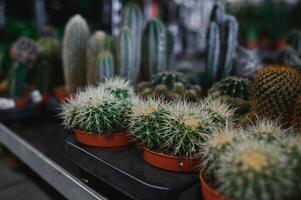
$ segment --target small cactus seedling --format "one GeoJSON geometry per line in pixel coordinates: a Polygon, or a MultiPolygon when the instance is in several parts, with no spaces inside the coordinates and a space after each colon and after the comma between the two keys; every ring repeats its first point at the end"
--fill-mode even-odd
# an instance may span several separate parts
{"type": "Polygon", "coordinates": [[[252,89],[252,108],[256,113],[259,117],[264,117],[272,120],[276,120],[281,117],[281,123],[287,126],[289,124],[292,114],[294,105],[298,94],[301,90],[301,77],[298,71],[292,68],[286,66],[276,65],[272,65],[264,68],[257,73],[253,82],[252,89]]]}
{"type": "Polygon", "coordinates": [[[216,173],[217,180],[219,181],[219,192],[226,197],[233,200],[279,200],[286,199],[287,195],[289,195],[292,190],[293,182],[293,171],[291,167],[287,165],[288,157],[281,150],[279,146],[253,140],[245,141],[233,146],[230,151],[225,152],[221,157],[220,166],[216,173]]]}
{"type": "Polygon", "coordinates": [[[74,92],[80,87],[84,86],[86,82],[86,47],[89,35],[89,28],[85,20],[80,15],[76,15],[69,20],[65,28],[63,42],[63,64],[65,80],[66,84],[66,88],[68,92],[74,92]]]}
{"type": "Polygon", "coordinates": [[[150,80],[153,75],[166,70],[167,68],[167,40],[166,35],[167,35],[165,26],[161,20],[157,19],[153,19],[148,22],[144,31],[143,38],[143,66],[142,70],[143,76],[145,80],[150,80]]]}
{"type": "Polygon", "coordinates": [[[294,129],[297,133],[301,133],[301,93],[298,97],[294,107],[294,109],[291,122],[291,127],[292,125],[294,129]]]}
{"type": "Polygon", "coordinates": [[[71,128],[76,129],[90,133],[97,134],[103,134],[110,135],[119,132],[127,132],[129,123],[129,119],[131,112],[132,101],[129,99],[126,101],[122,101],[114,96],[107,90],[103,87],[99,86],[97,87],[89,87],[83,91],[77,93],[75,97],[66,102],[63,106],[63,110],[61,114],[65,127],[69,129],[71,128]]]}
{"type": "Polygon", "coordinates": [[[100,53],[96,61],[96,70],[95,74],[93,74],[94,77],[93,78],[91,73],[90,75],[90,79],[91,78],[97,82],[104,82],[106,79],[115,77],[114,76],[114,69],[115,69],[114,65],[114,61],[112,53],[108,51],[104,51],[100,53]]]}

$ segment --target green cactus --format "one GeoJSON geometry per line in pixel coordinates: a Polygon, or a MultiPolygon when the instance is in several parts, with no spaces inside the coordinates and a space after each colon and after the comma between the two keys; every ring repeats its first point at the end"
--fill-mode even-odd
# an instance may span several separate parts
{"type": "Polygon", "coordinates": [[[140,8],[137,4],[133,3],[128,3],[122,11],[121,16],[121,26],[122,28],[126,27],[130,29],[132,41],[132,50],[134,55],[134,61],[131,71],[133,73],[131,81],[135,84],[138,80],[140,71],[141,57],[141,46],[142,38],[143,20],[143,16],[142,12],[140,8]]]}
{"type": "Polygon", "coordinates": [[[284,126],[285,125],[288,126],[291,119],[294,104],[296,100],[298,94],[301,90],[301,77],[298,71],[292,68],[285,66],[277,65],[273,65],[264,68],[257,73],[253,82],[252,89],[252,93],[251,102],[252,110],[260,117],[264,117],[273,120],[277,120],[279,117],[284,126]]]}
{"type": "Polygon", "coordinates": [[[133,68],[135,60],[135,55],[134,55],[132,39],[133,39],[130,30],[127,28],[123,28],[120,33],[117,43],[117,56],[119,72],[120,76],[129,80],[130,80],[133,84],[137,76],[137,74],[134,68],[133,68]]]}
{"type": "Polygon", "coordinates": [[[147,24],[143,34],[143,64],[142,73],[145,80],[150,80],[153,75],[166,70],[167,66],[167,48],[166,29],[163,23],[163,22],[158,19],[151,19],[147,24]]]}
{"type": "Polygon", "coordinates": [[[219,167],[216,173],[216,177],[219,182],[218,191],[224,196],[233,200],[255,200],[253,199],[262,200],[277,200],[286,199],[293,189],[292,181],[294,176],[292,167],[288,166],[287,163],[289,159],[287,155],[284,154],[279,146],[254,140],[248,140],[235,145],[221,156],[219,167]]]}
{"type": "Polygon", "coordinates": [[[114,62],[112,53],[109,51],[104,51],[100,53],[96,61],[96,73],[94,74],[95,78],[94,77],[92,78],[98,82],[105,82],[106,79],[114,77],[114,62]]]}
{"type": "Polygon", "coordinates": [[[298,54],[292,47],[288,46],[285,47],[285,48],[281,50],[278,56],[278,61],[279,63],[294,67],[300,71],[301,71],[301,59],[300,59],[298,54]]]}
{"type": "Polygon", "coordinates": [[[83,87],[86,82],[86,47],[89,35],[89,28],[85,20],[80,15],[76,15],[69,20],[65,28],[64,36],[63,41],[63,63],[64,73],[66,85],[66,90],[69,92],[75,92],[79,87],[83,87]]]}
{"type": "Polygon", "coordinates": [[[75,97],[64,104],[62,110],[61,116],[63,119],[63,123],[67,129],[78,129],[87,132],[95,134],[102,134],[109,135],[120,132],[127,132],[130,119],[131,110],[132,104],[132,99],[129,98],[121,100],[117,98],[106,89],[101,86],[96,87],[89,87],[83,91],[77,93],[75,97]]]}
{"type": "Polygon", "coordinates": [[[300,58],[301,56],[301,31],[297,30],[292,31],[288,36],[287,39],[287,45],[294,49],[297,53],[300,58]]]}
{"type": "Polygon", "coordinates": [[[39,59],[44,59],[50,61],[57,60],[59,57],[61,53],[61,46],[60,42],[57,38],[49,37],[42,37],[37,40],[38,55],[39,59]]]}
{"type": "Polygon", "coordinates": [[[131,99],[135,97],[134,91],[129,82],[124,79],[117,77],[109,79],[108,79],[104,82],[102,86],[108,91],[116,98],[120,99],[121,100],[131,99]]]}
{"type": "Polygon", "coordinates": [[[238,27],[237,19],[233,16],[225,15],[222,7],[216,4],[212,11],[211,18],[209,29],[207,35],[208,40],[207,47],[207,85],[210,86],[215,82],[230,75],[232,71],[233,67],[233,63],[235,55],[235,50],[237,45],[238,27]]]}
{"type": "Polygon", "coordinates": [[[166,71],[157,74],[153,76],[150,82],[142,82],[144,83],[138,85],[138,91],[140,95],[140,96],[144,97],[149,96],[161,96],[168,100],[182,99],[185,98],[189,100],[195,100],[199,98],[200,96],[201,90],[200,86],[196,85],[192,85],[188,77],[181,73],[177,72],[170,72],[166,71]]]}
{"type": "Polygon", "coordinates": [[[294,128],[295,132],[300,133],[301,133],[301,94],[299,94],[299,95],[294,106],[293,114],[292,117],[290,125],[294,128]]]}
{"type": "Polygon", "coordinates": [[[175,70],[175,51],[174,53],[175,49],[175,40],[176,40],[175,36],[173,32],[169,30],[167,30],[167,69],[170,70],[175,70]]]}
{"type": "Polygon", "coordinates": [[[14,99],[18,99],[23,97],[24,93],[24,89],[27,75],[28,71],[28,66],[15,62],[9,71],[8,77],[7,94],[8,97],[14,99]]]}

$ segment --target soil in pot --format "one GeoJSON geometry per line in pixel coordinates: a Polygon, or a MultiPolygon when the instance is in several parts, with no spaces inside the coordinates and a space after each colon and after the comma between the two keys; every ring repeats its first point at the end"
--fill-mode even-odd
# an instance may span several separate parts
{"type": "Polygon", "coordinates": [[[197,172],[198,170],[199,163],[197,159],[195,158],[182,158],[174,156],[167,155],[160,153],[155,152],[150,150],[151,149],[144,148],[143,151],[143,157],[145,161],[151,165],[164,170],[180,172],[197,172]]]}

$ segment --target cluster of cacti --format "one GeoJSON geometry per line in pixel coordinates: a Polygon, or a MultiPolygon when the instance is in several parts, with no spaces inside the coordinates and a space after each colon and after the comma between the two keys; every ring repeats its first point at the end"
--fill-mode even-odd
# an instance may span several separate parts
{"type": "Polygon", "coordinates": [[[163,23],[158,19],[151,19],[146,25],[146,27],[143,34],[143,49],[142,53],[143,61],[143,66],[142,71],[144,80],[149,80],[153,77],[152,76],[167,69],[167,36],[166,29],[163,23]]]}
{"type": "Polygon", "coordinates": [[[138,143],[154,151],[163,153],[168,155],[172,155],[182,157],[193,157],[200,151],[201,145],[201,141],[203,141],[206,135],[216,128],[225,126],[227,120],[231,121],[232,111],[219,102],[211,100],[204,101],[199,105],[195,103],[190,103],[183,101],[165,102],[151,98],[144,100],[137,100],[138,102],[134,103],[132,116],[131,119],[131,133],[138,143]],[[222,121],[225,123],[220,123],[222,121]]]}
{"type": "Polygon", "coordinates": [[[234,62],[235,52],[237,44],[238,26],[237,20],[232,16],[225,14],[224,8],[217,4],[213,7],[207,36],[207,81],[208,87],[215,82],[230,75],[232,71],[234,62]]]}
{"type": "Polygon", "coordinates": [[[300,133],[301,131],[301,95],[300,93],[296,101],[293,109],[293,113],[290,125],[292,126],[297,133],[300,133]]]}
{"type": "Polygon", "coordinates": [[[188,77],[181,73],[177,72],[162,72],[153,76],[151,80],[148,82],[143,82],[138,85],[138,92],[140,96],[144,97],[151,96],[155,96],[159,97],[161,96],[167,99],[168,100],[183,99],[184,98],[190,100],[195,100],[199,98],[200,96],[201,90],[202,90],[200,86],[196,85],[192,85],[188,77]]]}
{"type": "Polygon", "coordinates": [[[75,92],[79,87],[83,87],[86,82],[86,47],[89,35],[89,28],[85,20],[80,15],[76,15],[69,20],[65,28],[63,42],[63,64],[66,87],[67,92],[75,92]]]}
{"type": "Polygon", "coordinates": [[[252,89],[252,93],[251,102],[252,110],[260,117],[264,117],[269,119],[276,120],[279,118],[284,125],[289,125],[292,115],[293,111],[293,107],[297,98],[297,96],[301,90],[301,76],[298,71],[292,68],[286,66],[276,65],[272,65],[264,68],[257,73],[253,82],[252,89]]]}
{"type": "Polygon", "coordinates": [[[11,48],[10,53],[11,58],[14,62],[9,71],[7,79],[8,79],[7,92],[7,96],[10,98],[15,98],[15,99],[23,97],[24,93],[24,88],[27,75],[28,69],[29,68],[33,66],[36,60],[38,53],[37,45],[36,44],[33,40],[26,38],[20,38],[13,44],[11,48]]]}
{"type": "Polygon", "coordinates": [[[208,94],[210,97],[215,99],[220,97],[222,101],[227,103],[234,108],[235,108],[237,113],[242,114],[246,113],[249,111],[250,107],[248,100],[250,96],[251,91],[250,90],[250,82],[246,79],[241,78],[237,77],[228,77],[216,83],[209,89],[208,94]]]}
{"type": "MultiPolygon", "coordinates": [[[[89,133],[100,134],[113,134],[119,132],[126,132],[130,121],[130,117],[133,97],[129,96],[128,98],[119,99],[114,93],[110,92],[115,90],[114,86],[118,85],[122,82],[119,79],[115,85],[115,80],[109,80],[107,87],[101,86],[89,87],[84,90],[77,93],[74,98],[72,98],[63,104],[63,110],[61,114],[65,127],[69,129],[78,129],[89,133]]],[[[125,81],[123,80],[124,86],[127,86],[125,81]]],[[[132,91],[131,87],[128,89],[132,91]]]]}
{"type": "Polygon", "coordinates": [[[286,47],[281,50],[278,56],[278,61],[279,63],[288,65],[297,68],[300,72],[301,70],[301,31],[295,30],[288,35],[286,43],[287,43],[286,47]]]}

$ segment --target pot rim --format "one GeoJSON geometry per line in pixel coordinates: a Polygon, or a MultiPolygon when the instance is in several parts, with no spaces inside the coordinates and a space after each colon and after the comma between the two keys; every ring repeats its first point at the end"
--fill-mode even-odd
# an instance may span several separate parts
{"type": "Polygon", "coordinates": [[[170,155],[154,151],[149,149],[150,148],[144,147],[143,146],[143,150],[147,151],[153,154],[160,156],[174,159],[187,160],[199,160],[195,157],[181,157],[173,155],[170,155]]]}

